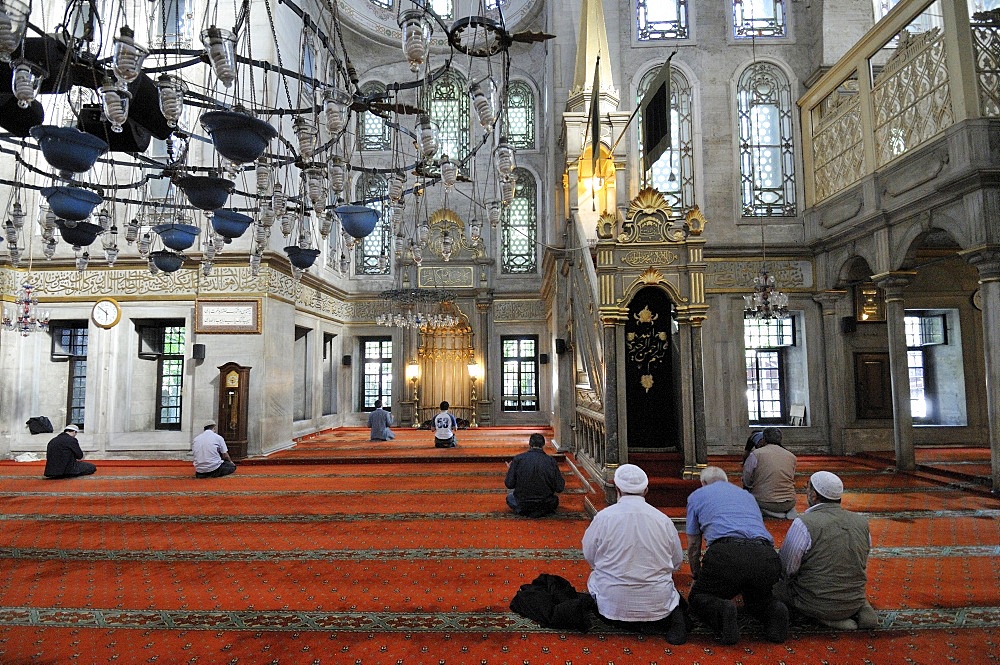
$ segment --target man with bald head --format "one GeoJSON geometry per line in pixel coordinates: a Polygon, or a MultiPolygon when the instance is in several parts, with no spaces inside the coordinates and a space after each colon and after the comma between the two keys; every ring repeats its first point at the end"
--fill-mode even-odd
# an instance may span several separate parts
{"type": "Polygon", "coordinates": [[[786,605],[773,597],[772,588],[780,576],[781,565],[770,534],[764,524],[762,516],[753,495],[728,482],[727,473],[720,467],[708,466],[700,474],[702,486],[690,494],[687,501],[686,532],[688,536],[688,556],[694,580],[688,599],[692,614],[711,627],[721,643],[731,645],[739,640],[737,609],[732,599],[738,595],[742,595],[746,609],[763,623],[766,639],[779,644],[787,638],[789,613],[786,605]],[[701,549],[703,539],[708,542],[703,558],[701,549]]]}
{"type": "Polygon", "coordinates": [[[871,541],[867,518],[841,508],[843,482],[839,477],[827,471],[820,471],[811,475],[807,490],[808,509],[791,524],[780,551],[784,579],[775,588],[776,594],[797,611],[814,618],[824,625],[841,630],[870,629],[878,626],[878,617],[866,599],[866,567],[871,541]]]}
{"type": "Polygon", "coordinates": [[[670,644],[684,644],[689,629],[685,603],[675,587],[672,575],[683,563],[683,549],[676,529],[669,517],[645,502],[649,479],[641,468],[633,464],[623,464],[615,471],[614,480],[617,492],[617,502],[599,512],[585,532],[582,545],[584,557],[593,569],[588,581],[588,590],[595,600],[601,617],[610,623],[644,634],[663,634],[670,644]]]}

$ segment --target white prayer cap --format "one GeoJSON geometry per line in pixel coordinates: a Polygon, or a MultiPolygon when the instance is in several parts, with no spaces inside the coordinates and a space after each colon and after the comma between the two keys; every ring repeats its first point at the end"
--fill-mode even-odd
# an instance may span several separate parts
{"type": "Polygon", "coordinates": [[[206,429],[208,428],[215,427],[217,424],[215,420],[207,420],[204,424],[204,428],[206,429]]]}
{"type": "Polygon", "coordinates": [[[836,475],[827,471],[820,471],[813,474],[810,478],[810,482],[815,491],[824,498],[831,500],[840,500],[842,496],[844,486],[842,480],[836,475]]]}
{"type": "Polygon", "coordinates": [[[648,485],[648,478],[646,473],[639,467],[633,464],[624,464],[617,469],[614,476],[614,483],[621,492],[625,494],[642,494],[646,489],[648,485]]]}
{"type": "Polygon", "coordinates": [[[77,426],[73,424],[67,424],[63,429],[64,432],[69,431],[78,432],[79,430],[77,426]]]}

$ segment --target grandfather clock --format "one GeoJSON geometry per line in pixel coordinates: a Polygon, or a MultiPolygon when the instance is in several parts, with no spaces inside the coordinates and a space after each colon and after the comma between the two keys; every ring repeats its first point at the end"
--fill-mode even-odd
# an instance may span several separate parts
{"type": "Polygon", "coordinates": [[[220,366],[218,405],[218,433],[225,439],[230,455],[234,459],[241,459],[247,457],[248,431],[249,376],[251,368],[230,362],[220,366]]]}

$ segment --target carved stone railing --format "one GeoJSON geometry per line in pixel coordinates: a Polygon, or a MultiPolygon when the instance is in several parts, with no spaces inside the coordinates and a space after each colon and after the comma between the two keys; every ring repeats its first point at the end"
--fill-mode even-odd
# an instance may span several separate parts
{"type": "Polygon", "coordinates": [[[930,0],[902,0],[801,98],[807,206],[812,206],[844,191],[867,176],[942,135],[950,127],[962,121],[1000,115],[1000,12],[985,12],[970,18],[966,0],[941,0],[930,8],[930,0]]]}

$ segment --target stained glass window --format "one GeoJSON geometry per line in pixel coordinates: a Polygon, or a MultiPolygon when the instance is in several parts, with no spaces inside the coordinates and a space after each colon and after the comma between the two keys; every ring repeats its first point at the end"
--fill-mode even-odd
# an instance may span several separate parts
{"type": "Polygon", "coordinates": [[[516,182],[514,199],[504,212],[501,233],[501,252],[502,272],[510,274],[520,274],[535,273],[537,269],[536,250],[537,228],[537,217],[536,182],[530,172],[521,168],[515,168],[513,176],[516,182]]]}
{"type": "Polygon", "coordinates": [[[637,32],[637,41],[643,41],[673,39],[684,39],[689,37],[689,30],[687,10],[688,0],[636,0],[637,32]]]}
{"type": "Polygon", "coordinates": [[[440,146],[436,159],[445,154],[451,157],[466,155],[469,151],[470,121],[470,102],[464,77],[453,69],[436,81],[431,91],[429,104],[423,107],[429,109],[432,122],[436,124],[440,146]]]}
{"type": "MultiPolygon", "coordinates": [[[[692,90],[686,78],[676,69],[671,70],[671,148],[654,163],[648,175],[648,182],[663,194],[668,202],[675,211],[685,211],[695,205],[693,126],[693,97],[692,90]]],[[[650,84],[659,71],[659,66],[648,72],[640,82],[637,97],[637,104],[641,101],[650,84]]],[[[642,164],[642,141],[640,137],[639,143],[639,163],[642,164]]],[[[641,133],[642,119],[641,114],[636,125],[641,133]]]]}
{"type": "Polygon", "coordinates": [[[787,35],[786,21],[783,0],[734,0],[733,5],[734,37],[738,38],[765,37],[783,37],[787,35]]]}
{"type": "MultiPolygon", "coordinates": [[[[382,151],[391,149],[392,133],[384,119],[376,114],[365,111],[358,114],[358,132],[361,150],[371,150],[382,151]]],[[[360,92],[364,97],[380,95],[386,92],[386,85],[376,81],[369,81],[361,86],[360,92]]]]}
{"type": "Polygon", "coordinates": [[[532,90],[525,82],[515,81],[508,85],[507,99],[508,141],[514,149],[535,149],[535,136],[534,127],[535,119],[534,96],[532,90]]]}
{"type": "Polygon", "coordinates": [[[358,180],[356,190],[356,198],[360,201],[366,201],[366,205],[379,211],[379,219],[372,232],[356,245],[356,274],[377,275],[389,274],[390,270],[388,258],[391,250],[391,225],[387,219],[387,210],[383,204],[388,192],[388,182],[382,174],[363,173],[358,180]],[[379,267],[379,258],[385,255],[384,266],[379,267]]]}
{"type": "Polygon", "coordinates": [[[785,74],[776,66],[770,63],[757,62],[747,68],[740,77],[737,92],[742,203],[743,216],[774,217],[796,216],[796,203],[793,122],[794,103],[791,86],[785,74]]]}

